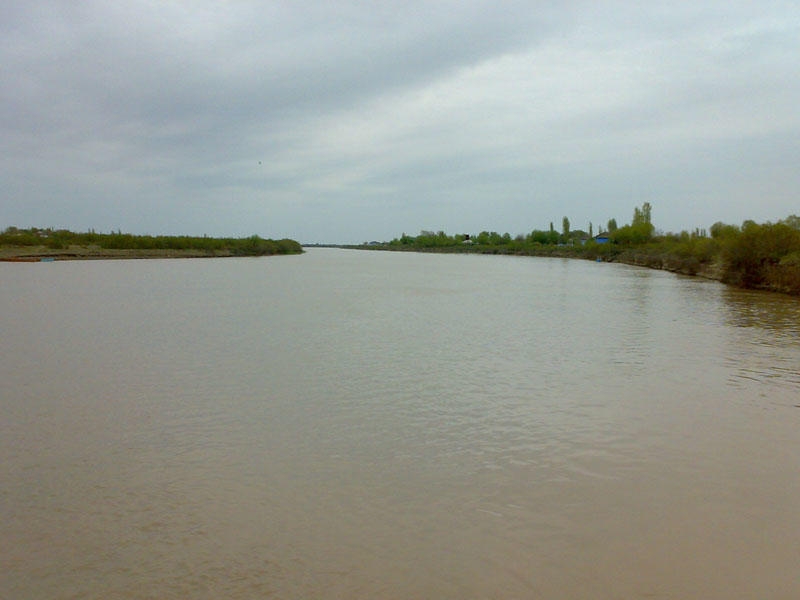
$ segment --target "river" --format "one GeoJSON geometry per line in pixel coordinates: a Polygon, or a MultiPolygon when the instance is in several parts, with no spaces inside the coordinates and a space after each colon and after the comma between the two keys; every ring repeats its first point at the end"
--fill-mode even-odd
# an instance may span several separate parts
{"type": "Polygon", "coordinates": [[[714,282],[628,266],[567,259],[374,252],[315,248],[300,256],[244,258],[0,264],[0,597],[12,599],[488,598],[497,599],[794,599],[800,597],[800,299],[736,290],[714,282]]]}

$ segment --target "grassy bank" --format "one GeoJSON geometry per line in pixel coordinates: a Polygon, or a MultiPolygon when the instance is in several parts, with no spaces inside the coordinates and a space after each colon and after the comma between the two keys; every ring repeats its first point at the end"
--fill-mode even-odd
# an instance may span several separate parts
{"type": "Polygon", "coordinates": [[[0,236],[0,260],[40,260],[45,257],[60,260],[77,259],[130,258],[180,258],[246,256],[264,256],[302,253],[302,247],[298,242],[289,239],[273,240],[252,236],[245,238],[222,238],[183,236],[140,236],[120,232],[107,234],[91,232],[77,233],[65,230],[37,229],[19,229],[10,226],[0,236]]]}

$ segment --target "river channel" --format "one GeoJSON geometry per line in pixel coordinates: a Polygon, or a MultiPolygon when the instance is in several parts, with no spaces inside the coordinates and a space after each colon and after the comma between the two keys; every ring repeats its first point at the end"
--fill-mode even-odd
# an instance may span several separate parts
{"type": "Polygon", "coordinates": [[[0,597],[12,599],[471,599],[800,599],[800,300],[642,268],[569,259],[376,252],[316,248],[288,257],[0,264],[0,597]]]}

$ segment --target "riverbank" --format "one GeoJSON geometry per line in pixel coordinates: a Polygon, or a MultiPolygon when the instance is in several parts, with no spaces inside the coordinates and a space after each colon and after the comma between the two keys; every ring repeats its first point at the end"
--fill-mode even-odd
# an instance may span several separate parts
{"type": "Polygon", "coordinates": [[[798,275],[799,267],[789,261],[773,264],[756,264],[766,271],[768,276],[757,282],[746,276],[750,273],[733,269],[722,252],[677,252],[657,243],[630,247],[621,247],[614,244],[562,245],[548,245],[521,247],[510,245],[494,245],[462,244],[427,247],[391,244],[373,244],[345,247],[364,250],[400,251],[434,253],[485,254],[565,258],[589,260],[599,262],[614,262],[713,280],[744,289],[755,289],[791,295],[800,297],[800,279],[798,275]]]}
{"type": "Polygon", "coordinates": [[[496,254],[530,256],[577,258],[607,262],[617,262],[717,280],[739,288],[769,291],[800,296],[800,217],[792,215],[778,222],[758,224],[747,220],[740,226],[715,223],[708,230],[700,229],[690,232],[657,234],[651,220],[651,205],[646,203],[640,208],[635,208],[632,223],[618,228],[615,218],[609,221],[607,231],[593,236],[591,223],[588,232],[570,229],[569,220],[564,216],[562,233],[556,232],[551,222],[549,230],[534,230],[529,234],[511,235],[485,231],[476,235],[464,234],[449,235],[444,232],[423,231],[417,236],[404,235],[389,242],[382,243],[374,242],[366,243],[358,248],[377,250],[496,254]]]}
{"type": "Polygon", "coordinates": [[[205,236],[154,236],[125,234],[121,232],[105,234],[93,232],[77,233],[66,230],[41,229],[35,228],[25,230],[9,227],[0,236],[0,260],[12,262],[28,262],[62,260],[178,258],[196,258],[298,254],[303,252],[302,246],[293,239],[265,239],[255,235],[245,238],[216,238],[205,236]]]}
{"type": "Polygon", "coordinates": [[[673,255],[665,254],[655,255],[628,250],[619,253],[605,262],[617,262],[630,265],[666,271],[689,276],[696,276],[721,282],[725,282],[725,270],[723,265],[720,261],[702,262],[673,255]]]}
{"type": "Polygon", "coordinates": [[[9,262],[31,262],[75,260],[139,259],[190,258],[209,258],[238,256],[229,250],[164,249],[109,249],[96,246],[85,246],[73,245],[66,248],[57,250],[42,245],[38,246],[0,246],[0,261],[9,262]]]}

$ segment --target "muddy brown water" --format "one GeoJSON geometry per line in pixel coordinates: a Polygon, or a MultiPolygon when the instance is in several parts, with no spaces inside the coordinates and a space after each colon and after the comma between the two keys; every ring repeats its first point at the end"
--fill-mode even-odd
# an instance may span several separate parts
{"type": "Polygon", "coordinates": [[[800,300],[733,290],[718,283],[632,267],[561,259],[438,255],[312,249],[300,257],[0,264],[0,597],[65,599],[304,598],[556,598],[795,599],[800,591],[800,300]]]}

